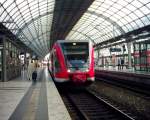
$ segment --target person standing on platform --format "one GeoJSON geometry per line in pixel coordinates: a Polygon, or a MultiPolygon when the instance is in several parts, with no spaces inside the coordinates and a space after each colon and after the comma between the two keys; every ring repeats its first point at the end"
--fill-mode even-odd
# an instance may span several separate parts
{"type": "Polygon", "coordinates": [[[28,76],[28,80],[32,80],[32,74],[36,69],[35,64],[33,60],[31,60],[31,62],[29,64],[27,74],[28,72],[28,74],[27,78],[28,76]]]}
{"type": "Polygon", "coordinates": [[[117,64],[118,66],[118,70],[122,69],[121,68],[121,61],[119,57],[118,60],[118,64],[117,64]]]}
{"type": "Polygon", "coordinates": [[[122,57],[121,62],[121,69],[123,69],[124,65],[124,59],[122,57]]]}
{"type": "Polygon", "coordinates": [[[37,71],[35,70],[32,74],[32,80],[33,84],[35,84],[37,79],[37,71]]]}

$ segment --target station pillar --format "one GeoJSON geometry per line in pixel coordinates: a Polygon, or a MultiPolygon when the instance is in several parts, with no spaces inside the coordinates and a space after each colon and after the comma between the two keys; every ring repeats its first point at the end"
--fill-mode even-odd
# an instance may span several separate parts
{"type": "Polygon", "coordinates": [[[100,50],[98,48],[97,53],[97,58],[96,65],[98,65],[100,56],[100,50]]]}
{"type": "Polygon", "coordinates": [[[7,74],[6,65],[6,37],[3,36],[3,50],[2,55],[3,53],[2,62],[2,75],[3,73],[2,77],[3,75],[3,81],[2,79],[3,82],[7,81],[7,76],[6,72],[7,74]]]}
{"type": "Polygon", "coordinates": [[[132,59],[131,56],[131,44],[132,46],[131,42],[127,42],[128,55],[128,67],[129,69],[132,68],[131,59],[132,59]]]}

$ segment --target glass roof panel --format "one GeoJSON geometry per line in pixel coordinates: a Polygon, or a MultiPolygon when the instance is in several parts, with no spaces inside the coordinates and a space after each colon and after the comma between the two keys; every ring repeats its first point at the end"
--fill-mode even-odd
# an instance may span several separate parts
{"type": "MultiPolygon", "coordinates": [[[[52,19],[53,15],[53,11],[55,2],[55,0],[1,0],[0,2],[2,6],[0,8],[0,22],[1,22],[13,32],[20,40],[25,41],[25,44],[30,44],[30,48],[34,51],[40,49],[40,51],[44,51],[43,55],[48,53],[50,33],[47,33],[47,31],[50,32],[52,19]],[[9,22],[9,24],[7,23],[3,23],[5,22],[9,22]],[[41,41],[38,40],[40,39],[41,41]],[[5,12],[4,10],[5,8],[5,12]]],[[[41,56],[40,54],[39,52],[39,56],[41,56]]]]}
{"type": "Polygon", "coordinates": [[[139,9],[142,11],[144,11],[144,14],[149,14],[149,12],[150,8],[149,8],[145,6],[144,6],[139,9]]]}
{"type": "MultiPolygon", "coordinates": [[[[132,31],[150,24],[150,0],[95,0],[77,23],[70,32],[66,38],[69,39],[73,39],[77,40],[84,39],[92,39],[96,43],[101,43],[102,41],[106,41],[112,38],[128,32],[132,31]]],[[[12,31],[17,37],[21,38],[22,41],[26,41],[25,44],[30,44],[30,48],[34,50],[43,51],[48,52],[49,44],[50,33],[52,21],[54,5],[55,5],[55,0],[0,0],[1,5],[0,8],[0,22],[12,31]]]]}
{"type": "Polygon", "coordinates": [[[125,6],[129,3],[127,1],[123,0],[120,0],[116,1],[119,5],[124,6],[125,6]]]}
{"type": "Polygon", "coordinates": [[[23,0],[16,0],[17,5],[21,4],[21,3],[25,1],[23,0]]]}
{"type": "MultiPolygon", "coordinates": [[[[99,0],[95,0],[92,4],[73,28],[72,30],[74,30],[78,31],[83,34],[86,34],[86,36],[90,36],[96,43],[100,43],[103,41],[108,40],[116,36],[118,36],[145,26],[148,25],[150,25],[150,1],[148,0],[103,0],[105,1],[99,0]],[[93,34],[92,38],[91,35],[91,34],[93,34]],[[93,28],[90,27],[92,26],[93,28]],[[86,27],[86,31],[85,29],[86,27]]],[[[66,38],[68,39],[72,38],[73,35],[75,40],[79,34],[78,32],[73,32],[71,31],[66,38]]],[[[84,36],[79,35],[82,37],[84,36]]]]}
{"type": "Polygon", "coordinates": [[[144,25],[149,25],[149,21],[148,16],[146,18],[145,16],[140,19],[143,21],[144,25]]]}

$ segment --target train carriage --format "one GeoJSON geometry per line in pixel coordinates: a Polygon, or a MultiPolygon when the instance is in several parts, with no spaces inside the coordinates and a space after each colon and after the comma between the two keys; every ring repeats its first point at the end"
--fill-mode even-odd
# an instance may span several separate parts
{"type": "Polygon", "coordinates": [[[63,83],[66,82],[70,82],[74,84],[87,85],[91,84],[94,80],[94,52],[91,41],[84,40],[80,41],[76,41],[58,40],[54,45],[51,51],[50,56],[50,64],[49,68],[51,72],[55,82],[63,83]]]}

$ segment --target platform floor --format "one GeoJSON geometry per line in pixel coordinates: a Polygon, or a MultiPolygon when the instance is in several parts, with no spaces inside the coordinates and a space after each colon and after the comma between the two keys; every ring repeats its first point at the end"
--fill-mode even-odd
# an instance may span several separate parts
{"type": "Polygon", "coordinates": [[[95,67],[96,70],[105,70],[112,71],[121,72],[132,73],[139,74],[150,75],[150,72],[142,71],[135,71],[135,69],[133,68],[127,69],[124,65],[123,69],[118,69],[118,66],[112,67],[114,66],[109,66],[107,67],[95,67]]]}
{"type": "Polygon", "coordinates": [[[21,77],[15,79],[7,82],[0,82],[0,120],[50,120],[71,120],[70,116],[53,82],[46,68],[39,68],[38,71],[38,76],[36,84],[35,84],[28,80],[27,72],[26,70],[22,71],[22,73],[21,77]]]}

